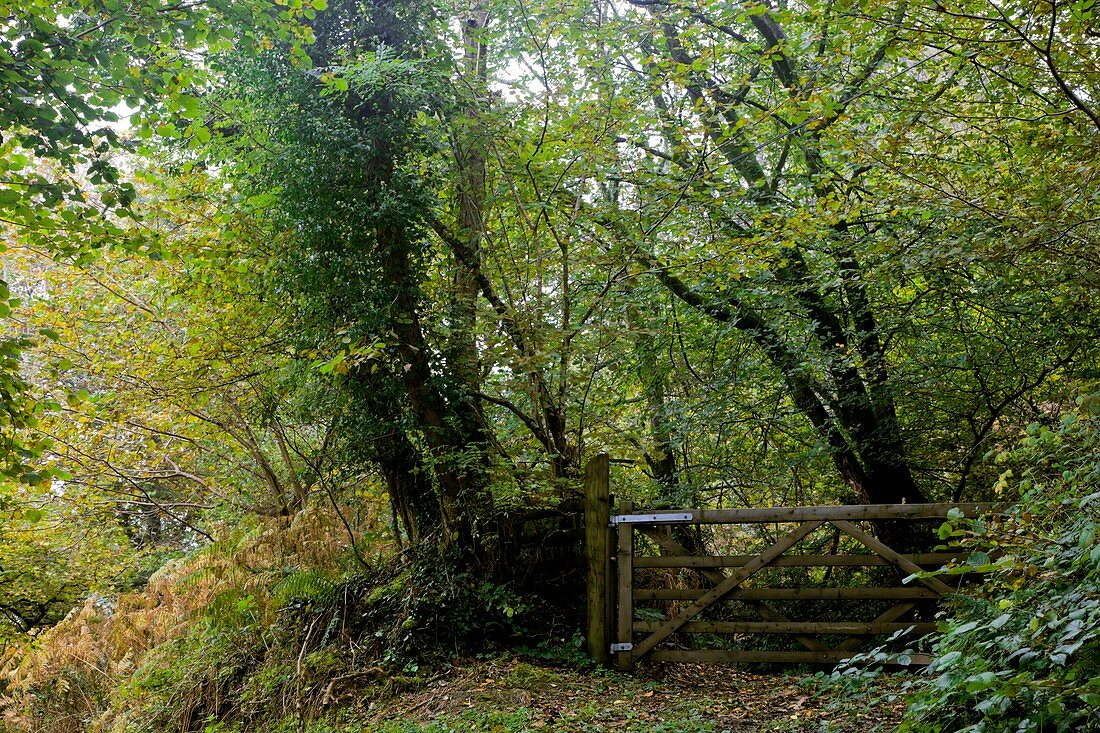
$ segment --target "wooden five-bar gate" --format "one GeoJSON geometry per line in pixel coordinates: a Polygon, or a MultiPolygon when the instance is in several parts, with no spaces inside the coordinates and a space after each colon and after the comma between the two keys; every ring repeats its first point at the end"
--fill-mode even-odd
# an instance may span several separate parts
{"type": "MultiPolygon", "coordinates": [[[[966,556],[949,552],[906,553],[894,549],[872,530],[878,525],[905,537],[904,523],[945,518],[954,507],[971,517],[994,508],[989,504],[915,504],[716,509],[637,510],[625,500],[612,515],[606,455],[591,461],[586,472],[586,549],[588,560],[588,643],[591,656],[629,670],[641,657],[659,661],[718,662],[838,663],[858,652],[869,639],[908,630],[911,639],[935,630],[930,614],[939,598],[956,590],[938,577],[924,577],[921,572],[953,562],[965,564],[966,556]],[[738,545],[766,535],[765,547],[750,554],[716,554],[687,548],[699,525],[709,525],[713,544],[738,545]],[[803,573],[795,584],[773,582],[764,571],[803,573]],[[799,649],[779,649],[759,636],[786,635],[799,649]],[[814,607],[820,617],[823,605],[833,603],[825,619],[801,617],[799,608],[814,607]],[[837,620],[843,610],[872,618],[837,620]],[[846,573],[849,584],[819,582],[846,573]],[[711,644],[695,643],[704,634],[711,644]]],[[[912,653],[894,659],[906,664],[928,664],[927,655],[912,653]]]]}

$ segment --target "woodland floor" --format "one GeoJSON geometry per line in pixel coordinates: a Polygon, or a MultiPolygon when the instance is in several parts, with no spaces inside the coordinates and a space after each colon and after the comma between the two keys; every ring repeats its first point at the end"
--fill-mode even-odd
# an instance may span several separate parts
{"type": "Polygon", "coordinates": [[[889,702],[890,692],[901,683],[897,678],[880,678],[873,696],[853,699],[833,686],[819,684],[814,678],[790,673],[756,674],[729,667],[668,664],[641,668],[634,676],[603,672],[579,672],[506,659],[471,662],[429,682],[421,689],[374,702],[340,730],[403,733],[443,733],[453,731],[487,731],[506,733],[525,731],[655,731],[661,733],[745,733],[785,731],[795,733],[865,733],[894,730],[904,707],[900,702],[889,702]]]}

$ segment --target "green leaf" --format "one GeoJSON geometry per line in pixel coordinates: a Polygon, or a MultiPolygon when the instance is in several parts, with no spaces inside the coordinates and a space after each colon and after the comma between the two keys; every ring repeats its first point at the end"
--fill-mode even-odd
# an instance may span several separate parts
{"type": "Polygon", "coordinates": [[[9,208],[21,202],[23,197],[19,192],[11,188],[0,188],[0,207],[9,208]]]}
{"type": "Polygon", "coordinates": [[[955,635],[963,635],[978,628],[980,624],[976,621],[972,621],[963,624],[951,630],[951,633],[955,635]]]}
{"type": "Polygon", "coordinates": [[[974,551],[967,559],[967,565],[977,568],[987,566],[991,564],[991,560],[988,554],[983,551],[974,551]]]}
{"type": "Polygon", "coordinates": [[[965,686],[966,692],[976,692],[988,689],[997,683],[997,675],[993,672],[983,672],[969,678],[965,686]]]}
{"type": "Polygon", "coordinates": [[[958,661],[963,658],[962,652],[958,651],[951,651],[936,659],[936,666],[940,669],[954,665],[958,661]]]}

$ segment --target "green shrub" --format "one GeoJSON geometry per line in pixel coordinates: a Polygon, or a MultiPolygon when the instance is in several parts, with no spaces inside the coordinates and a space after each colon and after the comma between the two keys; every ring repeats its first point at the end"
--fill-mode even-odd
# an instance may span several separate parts
{"type": "Polygon", "coordinates": [[[454,654],[491,652],[507,648],[527,635],[527,621],[535,610],[532,602],[507,584],[491,581],[465,568],[463,564],[427,548],[415,551],[374,568],[370,585],[359,588],[356,614],[360,639],[375,639],[384,669],[391,672],[414,672],[424,662],[447,662],[454,654]]]}
{"type": "MultiPolygon", "coordinates": [[[[978,596],[954,598],[949,608],[950,618],[941,624],[942,635],[933,647],[934,660],[926,674],[909,684],[910,704],[900,731],[915,733],[961,732],[978,733],[1081,731],[1100,730],[1100,417],[1100,395],[1081,399],[1078,409],[1055,427],[1032,425],[1019,447],[994,457],[1004,468],[998,487],[1002,491],[1017,485],[1023,500],[1005,515],[986,519],[954,517],[940,529],[940,537],[972,553],[968,564],[986,574],[978,596]]],[[[940,572],[959,573],[969,568],[953,568],[940,572]]]]}
{"type": "MultiPolygon", "coordinates": [[[[114,706],[129,723],[129,731],[189,731],[201,723],[225,718],[235,710],[238,704],[236,691],[248,673],[259,665],[263,654],[262,640],[256,630],[237,626],[235,622],[221,622],[216,616],[208,615],[188,629],[185,635],[156,647],[147,655],[130,680],[115,691],[114,706]]],[[[220,606],[215,604],[209,614],[220,606]]]]}

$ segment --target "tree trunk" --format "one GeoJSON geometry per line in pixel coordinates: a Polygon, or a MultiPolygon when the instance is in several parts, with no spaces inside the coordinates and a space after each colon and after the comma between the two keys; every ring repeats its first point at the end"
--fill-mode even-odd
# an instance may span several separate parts
{"type": "Polygon", "coordinates": [[[466,258],[456,257],[449,312],[449,325],[447,362],[452,372],[467,388],[471,402],[480,387],[480,369],[476,338],[477,322],[476,303],[479,289],[478,282],[481,266],[481,245],[485,227],[487,140],[482,118],[484,104],[488,97],[486,47],[483,33],[489,15],[483,0],[473,0],[462,26],[464,51],[460,93],[465,99],[463,118],[452,141],[457,175],[456,202],[457,236],[463,240],[466,258]]]}
{"type": "Polygon", "coordinates": [[[409,230],[392,227],[378,227],[377,240],[385,254],[382,261],[384,277],[395,292],[391,316],[391,327],[396,338],[404,387],[429,449],[438,486],[445,544],[472,550],[481,549],[493,509],[486,467],[487,435],[475,402],[461,399],[448,403],[434,386],[429,356],[430,350],[422,332],[416,293],[417,282],[410,266],[411,241],[409,230]]]}

